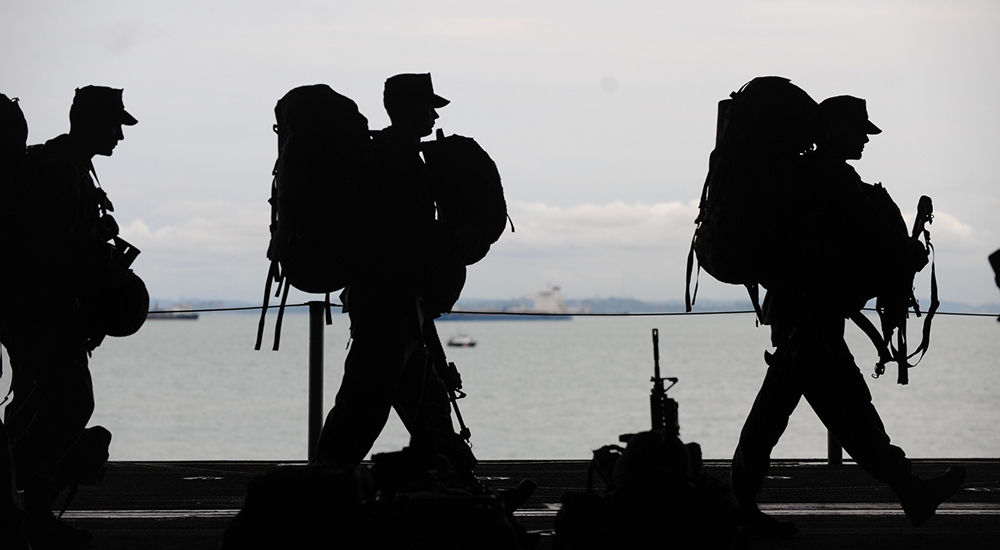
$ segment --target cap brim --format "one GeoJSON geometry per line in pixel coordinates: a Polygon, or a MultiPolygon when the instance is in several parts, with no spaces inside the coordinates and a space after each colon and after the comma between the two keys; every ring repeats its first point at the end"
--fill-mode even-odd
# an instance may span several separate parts
{"type": "Polygon", "coordinates": [[[431,106],[435,108],[440,108],[449,105],[450,101],[438,95],[434,94],[431,99],[431,106]]]}
{"type": "Polygon", "coordinates": [[[121,112],[121,124],[129,126],[136,125],[138,121],[130,114],[127,111],[123,110],[121,112]]]}

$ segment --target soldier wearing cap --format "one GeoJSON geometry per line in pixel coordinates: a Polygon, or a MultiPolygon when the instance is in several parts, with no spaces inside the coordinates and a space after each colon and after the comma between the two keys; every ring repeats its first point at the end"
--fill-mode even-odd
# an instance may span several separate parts
{"type": "Polygon", "coordinates": [[[95,303],[94,296],[132,282],[142,281],[114,261],[115,248],[109,242],[117,236],[119,228],[109,213],[114,209],[106,194],[97,184],[92,158],[96,155],[109,156],[123,138],[122,125],[133,126],[138,121],[124,109],[121,89],[98,86],[77,88],[70,112],[70,132],[28,149],[27,174],[17,206],[18,246],[14,254],[18,288],[12,294],[11,315],[5,315],[3,335],[14,373],[12,385],[14,396],[7,410],[6,425],[15,444],[14,456],[19,486],[25,493],[25,530],[33,546],[58,547],[88,544],[92,537],[87,530],[78,529],[55,517],[50,507],[50,491],[61,489],[59,471],[66,466],[61,463],[83,434],[94,408],[94,394],[87,358],[106,333],[92,314],[107,304],[95,303]]]}
{"type": "Polygon", "coordinates": [[[438,115],[436,110],[450,102],[434,93],[430,74],[399,74],[385,81],[383,100],[391,125],[373,134],[374,150],[365,189],[360,191],[364,242],[358,242],[353,279],[340,297],[350,315],[352,341],[340,390],[323,428],[317,448],[318,461],[353,468],[365,458],[394,408],[412,437],[406,454],[417,470],[434,469],[437,455],[447,456],[461,483],[475,483],[471,472],[477,461],[465,441],[454,432],[446,389],[428,359],[422,336],[426,323],[453,305],[465,280],[464,264],[454,265],[443,249],[444,240],[436,214],[427,168],[420,154],[420,139],[431,134],[438,115]]]}
{"type": "Polygon", "coordinates": [[[803,396],[839,443],[867,472],[896,491],[906,515],[915,526],[928,520],[938,505],[959,488],[966,472],[958,467],[935,479],[922,480],[913,475],[904,451],[890,442],[863,376],[844,339],[845,319],[858,313],[870,299],[880,295],[897,272],[908,269],[911,276],[926,264],[928,252],[918,241],[909,238],[898,209],[881,186],[865,183],[847,161],[860,159],[869,136],[882,131],[869,120],[864,100],[850,96],[836,96],[819,103],[826,129],[818,136],[815,150],[803,155],[798,188],[792,190],[785,221],[789,257],[787,278],[769,288],[763,304],[764,322],[770,326],[774,353],[765,353],[768,371],[741,433],[732,468],[732,486],[740,503],[743,522],[752,533],[765,537],[784,537],[797,531],[792,523],[764,515],[755,504],[769,465],[771,451],[780,438],[796,405],[803,396]]]}

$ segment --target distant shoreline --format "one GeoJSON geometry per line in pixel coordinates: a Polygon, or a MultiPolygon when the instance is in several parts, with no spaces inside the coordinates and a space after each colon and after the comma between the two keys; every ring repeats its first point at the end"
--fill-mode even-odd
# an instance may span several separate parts
{"type": "MultiPolygon", "coordinates": [[[[626,298],[565,299],[566,305],[573,309],[585,309],[592,314],[605,314],[680,313],[685,311],[684,303],[680,300],[658,301],[646,301],[626,298]]],[[[261,303],[236,300],[211,300],[185,299],[185,305],[192,311],[200,313],[242,313],[259,314],[261,303]]],[[[494,300],[469,298],[459,300],[455,307],[455,313],[472,312],[502,312],[512,310],[523,304],[525,299],[494,300]]],[[[749,300],[722,300],[700,299],[693,306],[693,312],[740,311],[751,311],[752,306],[749,300]]],[[[958,302],[942,301],[939,312],[965,313],[1000,314],[1000,303],[974,305],[958,302]]],[[[286,304],[286,314],[306,313],[308,308],[302,307],[302,301],[286,304]]],[[[332,298],[331,312],[341,314],[339,303],[332,298]]],[[[272,300],[269,305],[271,315],[277,312],[278,300],[272,300]]],[[[323,300],[320,295],[307,295],[306,300],[323,300]]],[[[172,303],[171,300],[159,299],[150,302],[172,303]]],[[[500,314],[496,317],[515,317],[517,316],[500,314]]],[[[927,304],[921,303],[923,312],[927,304]]],[[[484,314],[475,314],[480,318],[484,314]]]]}

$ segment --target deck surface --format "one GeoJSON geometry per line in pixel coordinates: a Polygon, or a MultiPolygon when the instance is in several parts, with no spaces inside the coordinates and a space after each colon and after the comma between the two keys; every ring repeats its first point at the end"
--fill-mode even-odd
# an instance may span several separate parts
{"type": "MultiPolygon", "coordinates": [[[[956,548],[997,550],[1000,546],[1000,459],[968,460],[915,460],[914,469],[923,478],[942,473],[948,464],[961,463],[969,472],[964,488],[940,508],[938,514],[921,528],[911,528],[890,490],[875,481],[853,463],[833,467],[819,461],[775,461],[760,501],[763,510],[795,521],[801,533],[782,541],[741,540],[739,548],[760,549],[956,548]]],[[[104,480],[94,487],[83,487],[65,518],[75,525],[94,531],[94,549],[217,549],[223,532],[242,505],[250,478],[276,467],[276,462],[111,462],[104,480]]],[[[495,488],[511,487],[526,477],[538,483],[539,489],[516,515],[527,530],[543,533],[539,549],[551,549],[554,520],[563,492],[584,490],[588,461],[484,461],[475,471],[480,478],[495,488]]],[[[728,478],[729,463],[709,461],[705,466],[707,473],[721,479],[728,478]]]]}

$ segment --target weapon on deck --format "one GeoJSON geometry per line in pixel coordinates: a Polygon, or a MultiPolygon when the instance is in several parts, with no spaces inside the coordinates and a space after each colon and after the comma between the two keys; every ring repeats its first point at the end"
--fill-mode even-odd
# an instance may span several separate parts
{"type": "MultiPolygon", "coordinates": [[[[678,382],[678,378],[672,377],[662,378],[659,363],[659,344],[658,329],[654,328],[652,334],[654,357],[654,374],[651,380],[653,384],[650,397],[651,429],[664,431],[667,435],[679,436],[678,403],[667,395],[667,391],[678,382]],[[672,382],[669,386],[665,386],[664,381],[672,382]]],[[[619,442],[627,442],[635,434],[623,434],[619,436],[619,442]]]]}
{"type": "Polygon", "coordinates": [[[651,430],[663,430],[672,435],[679,435],[678,403],[667,396],[667,391],[678,382],[678,378],[664,378],[660,377],[659,354],[659,346],[658,329],[654,328],[652,332],[654,355],[654,376],[650,379],[653,383],[650,399],[651,421],[651,430]],[[664,387],[664,380],[672,382],[670,386],[664,387]]]}

